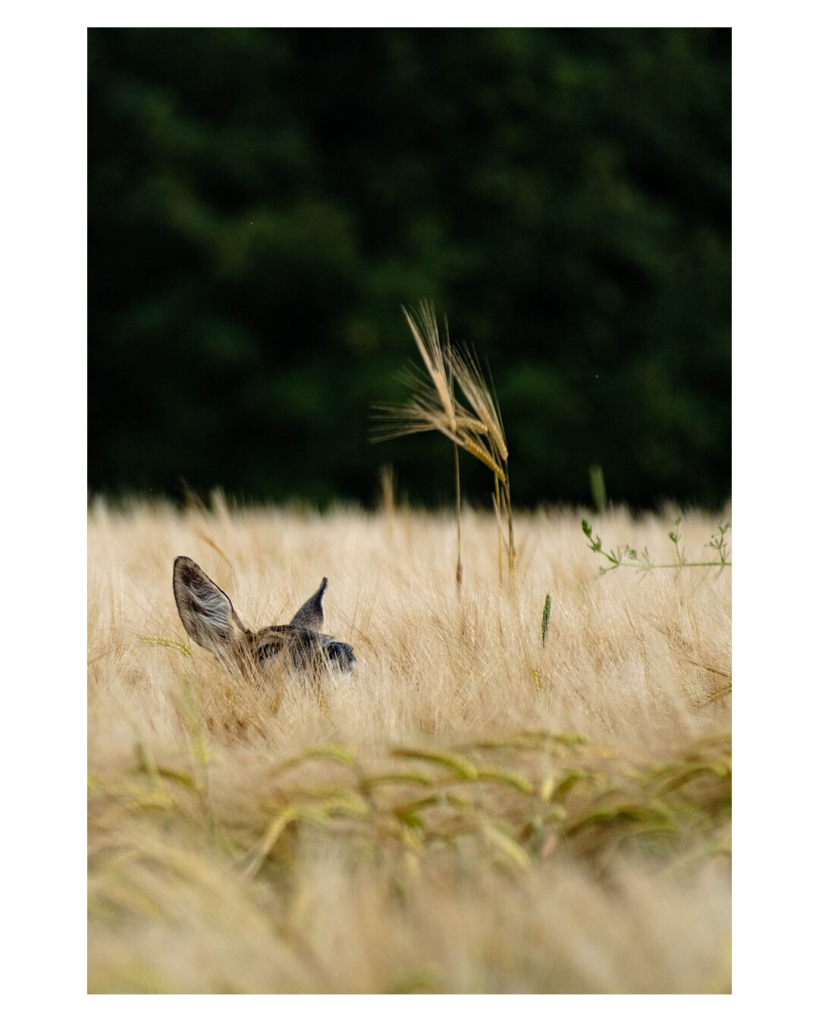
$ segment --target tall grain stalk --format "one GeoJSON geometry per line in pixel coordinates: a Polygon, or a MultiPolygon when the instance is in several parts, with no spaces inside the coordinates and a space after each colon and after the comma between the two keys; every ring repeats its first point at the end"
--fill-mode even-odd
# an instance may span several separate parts
{"type": "Polygon", "coordinates": [[[514,572],[515,552],[508,459],[509,455],[499,407],[473,353],[452,348],[445,323],[445,338],[442,344],[433,304],[422,300],[417,311],[403,310],[428,375],[428,381],[417,369],[405,374],[404,379],[413,389],[413,397],[401,406],[377,406],[380,422],[375,432],[374,440],[384,440],[436,429],[453,443],[455,455],[457,541],[456,584],[459,588],[462,576],[461,553],[461,508],[459,448],[469,453],[492,471],[494,482],[493,503],[499,524],[499,574],[503,575],[502,551],[505,546],[509,573],[514,572]],[[463,401],[456,396],[455,384],[463,397],[463,401]]]}
{"type": "Polygon", "coordinates": [[[480,368],[475,354],[468,351],[450,350],[452,375],[483,428],[483,435],[493,459],[494,488],[493,503],[499,525],[499,545],[506,548],[508,568],[511,576],[515,563],[515,551],[509,468],[509,454],[499,406],[495,396],[480,368]]]}

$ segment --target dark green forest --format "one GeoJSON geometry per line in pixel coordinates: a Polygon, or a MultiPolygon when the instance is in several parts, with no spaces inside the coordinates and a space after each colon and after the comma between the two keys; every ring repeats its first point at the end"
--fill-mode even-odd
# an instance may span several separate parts
{"type": "MultiPolygon", "coordinates": [[[[393,465],[399,494],[428,505],[452,500],[451,447],[432,435],[371,444],[372,404],[408,397],[397,375],[416,352],[400,308],[428,297],[448,320],[453,341],[467,341],[490,367],[506,427],[516,505],[590,501],[589,466],[602,465],[609,499],[651,508],[666,499],[715,506],[730,496],[731,30],[705,29],[177,29],[91,29],[88,36],[89,492],[206,495],[216,486],[243,500],[375,501],[380,465],[393,465]]],[[[463,459],[465,496],[481,500],[490,490],[482,465],[463,459]]]]}

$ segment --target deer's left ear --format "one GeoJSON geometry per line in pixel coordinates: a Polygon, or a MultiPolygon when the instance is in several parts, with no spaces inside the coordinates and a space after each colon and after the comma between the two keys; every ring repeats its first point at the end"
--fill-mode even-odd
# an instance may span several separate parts
{"type": "Polygon", "coordinates": [[[321,630],[324,624],[323,597],[328,584],[326,576],[317,591],[304,603],[291,620],[290,625],[306,629],[321,630]]]}
{"type": "Polygon", "coordinates": [[[192,559],[180,555],[174,562],[173,577],[173,588],[178,611],[186,632],[194,642],[216,654],[220,653],[244,636],[245,630],[234,610],[229,598],[201,569],[192,559]]]}

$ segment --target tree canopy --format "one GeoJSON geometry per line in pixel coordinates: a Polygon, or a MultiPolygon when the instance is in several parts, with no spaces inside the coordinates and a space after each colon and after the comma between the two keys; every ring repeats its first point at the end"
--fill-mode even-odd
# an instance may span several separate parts
{"type": "MultiPolygon", "coordinates": [[[[589,501],[589,465],[602,465],[609,497],[645,507],[665,498],[716,505],[730,493],[730,31],[713,29],[91,29],[89,33],[89,482],[92,491],[179,493],[183,482],[203,493],[216,486],[245,499],[372,500],[381,463],[394,464],[399,489],[414,501],[439,502],[451,494],[451,467],[443,440],[422,437],[370,444],[371,405],[407,396],[395,374],[416,354],[400,308],[431,298],[456,342],[464,338],[489,364],[506,426],[516,502],[589,501]]],[[[482,494],[479,466],[464,466],[466,493],[482,494]]]]}

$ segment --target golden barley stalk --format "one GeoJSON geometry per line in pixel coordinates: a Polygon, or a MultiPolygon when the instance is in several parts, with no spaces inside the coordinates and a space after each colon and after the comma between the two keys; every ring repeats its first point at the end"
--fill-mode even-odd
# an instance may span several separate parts
{"type": "Polygon", "coordinates": [[[457,433],[453,433],[441,427],[437,428],[456,444],[471,454],[493,471],[493,472],[504,484],[507,476],[502,468],[489,451],[468,435],[457,433]]]}
{"type": "Polygon", "coordinates": [[[374,429],[374,439],[378,441],[389,440],[399,437],[432,430],[449,431],[448,437],[454,432],[463,432],[469,429],[478,434],[485,434],[486,430],[480,422],[465,414],[456,402],[453,406],[456,415],[454,421],[450,420],[448,413],[440,408],[437,398],[437,393],[424,382],[410,380],[416,391],[412,399],[400,406],[383,404],[374,406],[376,410],[375,419],[382,421],[374,429]]]}
{"type": "MultiPolygon", "coordinates": [[[[448,358],[446,358],[442,346],[432,303],[422,302],[416,317],[404,307],[402,308],[423,361],[434,386],[450,429],[455,429],[455,412],[448,358]]],[[[449,347],[447,341],[447,357],[449,354],[449,347]]]]}
{"type": "Polygon", "coordinates": [[[479,420],[474,417],[458,415],[456,419],[456,429],[467,431],[478,434],[483,435],[488,433],[486,426],[479,420]]]}
{"type": "Polygon", "coordinates": [[[489,434],[502,460],[508,460],[508,450],[499,409],[474,356],[451,349],[448,353],[451,372],[477,417],[489,434]]]}
{"type": "Polygon", "coordinates": [[[492,495],[492,505],[498,527],[498,532],[501,542],[508,551],[509,543],[508,538],[504,536],[504,526],[501,514],[501,510],[500,506],[503,500],[500,496],[496,487],[496,493],[492,495]]]}
{"type": "Polygon", "coordinates": [[[499,564],[502,572],[502,551],[505,544],[510,572],[514,570],[515,558],[508,465],[508,448],[498,405],[474,355],[452,350],[447,333],[445,348],[442,344],[432,302],[422,301],[416,314],[402,308],[431,382],[424,379],[416,369],[405,375],[415,394],[404,406],[380,406],[377,418],[387,421],[375,429],[375,440],[384,440],[432,430],[439,432],[455,444],[456,482],[456,514],[458,521],[458,552],[456,566],[456,582],[459,587],[462,575],[460,555],[460,480],[457,448],[461,447],[493,471],[500,534],[504,533],[500,514],[506,517],[506,536],[499,544],[499,564]],[[454,393],[453,381],[458,383],[471,411],[459,402],[454,393]]]}

